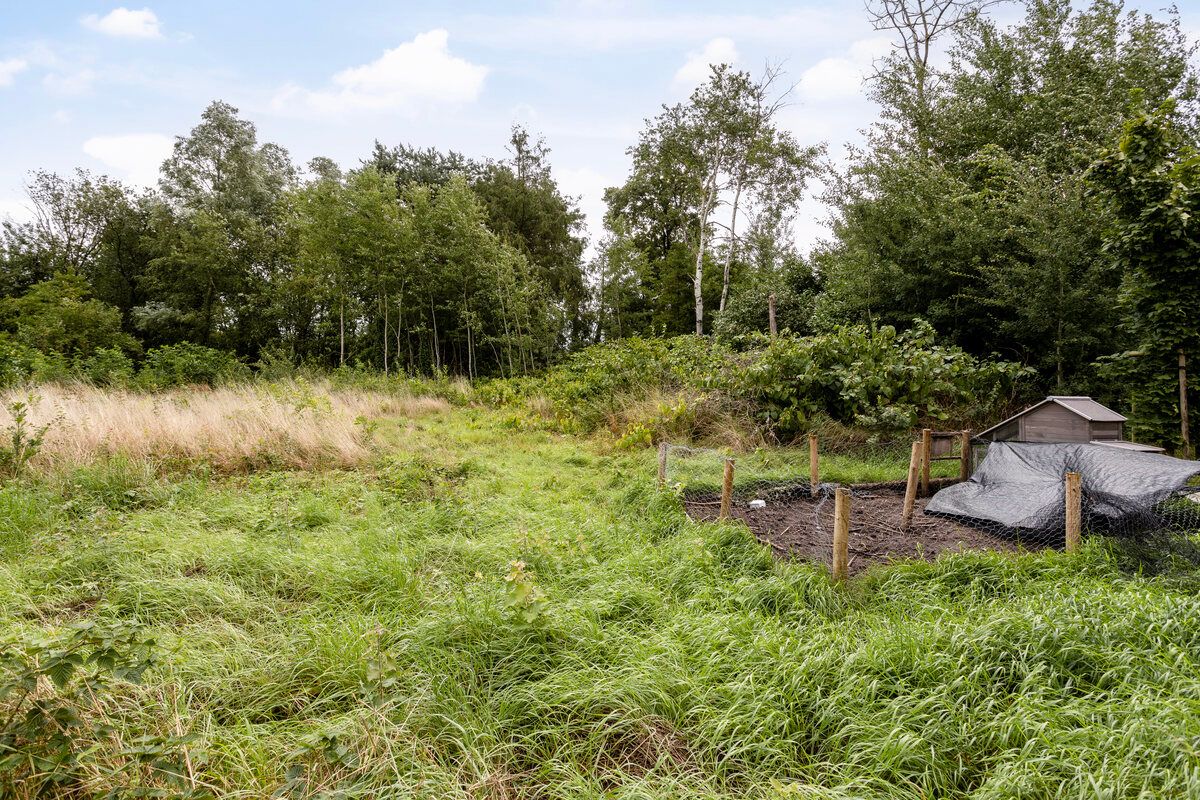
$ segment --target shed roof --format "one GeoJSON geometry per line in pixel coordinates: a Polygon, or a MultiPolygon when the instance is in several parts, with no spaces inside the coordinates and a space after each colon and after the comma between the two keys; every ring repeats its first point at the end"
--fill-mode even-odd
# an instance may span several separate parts
{"type": "Polygon", "coordinates": [[[1046,401],[1054,402],[1074,412],[1085,419],[1095,422],[1126,422],[1125,417],[1090,398],[1085,396],[1049,396],[1046,401]]]}
{"type": "Polygon", "coordinates": [[[1165,448],[1120,440],[1095,440],[1090,443],[1093,444],[1138,452],[1148,452],[1161,453],[1165,452],[1165,448]]]}
{"type": "Polygon", "coordinates": [[[1010,422],[1028,414],[1048,404],[1056,404],[1091,422],[1125,422],[1127,418],[1086,396],[1056,396],[1052,395],[982,432],[978,436],[982,437],[1002,427],[1010,422]]]}

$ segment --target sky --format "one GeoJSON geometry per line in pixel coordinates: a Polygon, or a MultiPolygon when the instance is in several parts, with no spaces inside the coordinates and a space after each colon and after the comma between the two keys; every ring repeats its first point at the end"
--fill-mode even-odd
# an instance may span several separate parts
{"type": "MultiPolygon", "coordinates": [[[[826,143],[837,160],[876,118],[878,109],[866,98],[862,82],[874,59],[888,52],[891,38],[872,29],[859,0],[812,2],[624,2],[620,0],[548,0],[544,2],[452,2],[245,0],[133,3],[0,0],[0,217],[28,218],[23,186],[31,169],[67,172],[78,166],[138,185],[153,185],[174,138],[195,126],[204,107],[216,98],[231,103],[258,128],[260,140],[281,143],[299,165],[321,155],[354,168],[377,141],[457,150],[469,156],[500,158],[514,122],[545,138],[556,178],[565,193],[579,198],[593,244],[602,233],[603,189],[623,182],[629,166],[626,150],[662,104],[683,101],[715,63],[729,63],[758,74],[767,63],[782,64],[793,90],[779,120],[803,144],[826,143]]],[[[796,220],[797,243],[806,250],[824,235],[827,215],[814,185],[796,220]]],[[[1179,2],[1185,28],[1200,32],[1200,0],[1179,2]]],[[[1165,1],[1129,5],[1154,11],[1165,1]]],[[[993,12],[1012,19],[1016,6],[993,12]]]]}

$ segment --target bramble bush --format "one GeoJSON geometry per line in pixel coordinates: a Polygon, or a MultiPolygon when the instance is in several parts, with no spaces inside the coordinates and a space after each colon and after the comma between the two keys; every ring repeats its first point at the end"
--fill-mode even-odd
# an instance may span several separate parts
{"type": "Polygon", "coordinates": [[[100,625],[87,620],[58,635],[44,634],[0,643],[0,792],[5,796],[84,796],[88,780],[112,787],[108,796],[208,797],[189,778],[185,753],[190,736],[147,733],[121,741],[118,721],[106,718],[106,701],[121,690],[122,684],[138,684],[145,672],[156,664],[156,644],[135,626],[120,624],[100,625]]]}
{"type": "Polygon", "coordinates": [[[653,392],[676,392],[680,396],[656,405],[651,418],[633,421],[617,433],[625,440],[653,442],[658,421],[690,417],[676,408],[689,392],[711,408],[722,403],[730,413],[752,417],[759,427],[782,440],[807,430],[819,418],[881,431],[902,430],[921,423],[961,423],[982,417],[1013,401],[1015,392],[1032,371],[1017,364],[977,358],[956,347],[939,345],[931,325],[919,321],[910,331],[900,332],[891,327],[849,326],[818,336],[745,337],[729,344],[693,336],[659,339],[630,338],[586,348],[539,377],[490,381],[479,387],[478,398],[500,406],[528,404],[537,397],[549,403],[551,423],[564,430],[596,431],[637,398],[653,392]]]}
{"type": "Polygon", "coordinates": [[[782,436],[806,431],[814,417],[826,416],[838,422],[876,430],[901,430],[920,424],[975,419],[1013,400],[1013,391],[1032,371],[1014,363],[977,359],[957,347],[936,345],[936,334],[928,323],[920,321],[911,330],[898,333],[894,327],[845,327],[828,334],[810,337],[763,339],[763,347],[737,366],[722,384],[727,391],[753,401],[763,422],[782,436]]]}

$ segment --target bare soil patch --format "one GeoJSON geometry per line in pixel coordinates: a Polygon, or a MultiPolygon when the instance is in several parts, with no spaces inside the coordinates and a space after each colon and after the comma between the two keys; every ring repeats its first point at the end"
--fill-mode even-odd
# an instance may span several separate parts
{"type": "MultiPolygon", "coordinates": [[[[924,514],[925,498],[917,499],[911,530],[900,531],[900,519],[903,506],[903,486],[885,485],[853,487],[849,546],[850,572],[857,575],[872,565],[904,559],[934,560],[943,552],[963,550],[994,550],[1014,552],[1022,548],[1017,540],[976,528],[959,521],[924,514]]],[[[743,522],[760,541],[769,545],[778,557],[807,560],[828,565],[831,560],[833,500],[831,494],[812,499],[806,488],[785,491],[764,491],[757,495],[768,501],[764,509],[749,509],[747,497],[736,498],[731,512],[733,517],[743,522]]],[[[696,520],[715,520],[719,513],[719,498],[711,495],[684,498],[687,513],[696,520]]]]}

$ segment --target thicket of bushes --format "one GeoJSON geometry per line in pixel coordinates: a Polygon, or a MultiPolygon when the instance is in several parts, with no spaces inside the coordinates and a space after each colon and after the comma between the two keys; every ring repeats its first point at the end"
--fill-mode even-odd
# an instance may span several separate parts
{"type": "Polygon", "coordinates": [[[538,377],[494,380],[480,386],[476,395],[487,401],[540,413],[565,429],[590,432],[607,426],[631,441],[651,441],[668,432],[703,425],[705,413],[717,412],[741,417],[774,438],[786,440],[824,420],[880,431],[905,429],[922,423],[959,425],[978,420],[1012,403],[1020,383],[1031,371],[1013,363],[975,358],[958,347],[939,345],[931,326],[922,322],[902,333],[892,328],[845,327],[828,334],[806,337],[751,337],[729,344],[693,336],[664,339],[631,338],[585,349],[538,377]],[[647,395],[661,400],[646,417],[630,419],[626,411],[647,395]]]}

